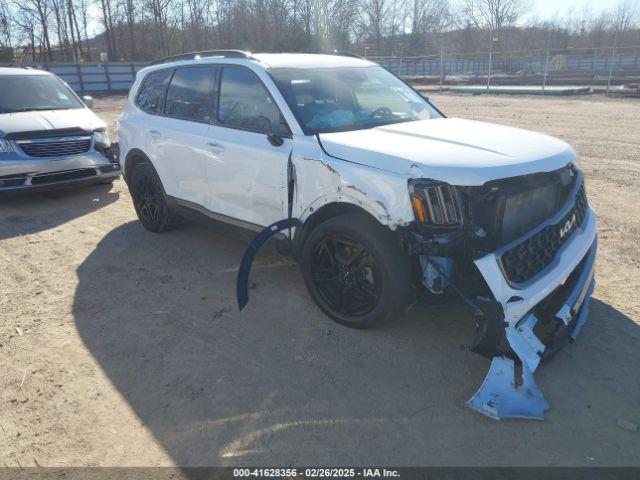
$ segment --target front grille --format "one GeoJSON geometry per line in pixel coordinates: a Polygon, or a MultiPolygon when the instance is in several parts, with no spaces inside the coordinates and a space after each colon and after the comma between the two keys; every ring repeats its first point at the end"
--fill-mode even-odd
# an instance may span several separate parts
{"type": "Polygon", "coordinates": [[[56,157],[77,155],[85,153],[89,151],[91,145],[91,141],[90,137],[82,136],[83,137],[54,138],[48,139],[28,140],[18,141],[17,143],[23,152],[30,157],[56,157]]]}
{"type": "Polygon", "coordinates": [[[31,182],[32,185],[46,184],[51,183],[61,182],[83,178],[94,176],[96,175],[95,169],[77,169],[75,170],[70,170],[51,173],[43,174],[39,174],[32,177],[31,182]]]}
{"type": "Polygon", "coordinates": [[[507,278],[510,282],[521,284],[530,280],[552,263],[560,249],[572,235],[576,229],[581,226],[585,218],[587,210],[587,200],[584,185],[581,185],[575,198],[573,206],[569,211],[559,222],[545,227],[530,237],[503,253],[501,257],[502,267],[507,278]]]}

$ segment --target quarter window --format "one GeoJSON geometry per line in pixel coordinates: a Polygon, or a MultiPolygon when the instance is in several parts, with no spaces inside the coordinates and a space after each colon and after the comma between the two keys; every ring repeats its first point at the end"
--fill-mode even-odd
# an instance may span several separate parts
{"type": "Polygon", "coordinates": [[[222,76],[220,90],[218,113],[218,119],[220,123],[226,126],[263,133],[274,133],[288,135],[288,130],[278,108],[262,83],[254,74],[244,68],[230,67],[224,67],[222,76]]]}
{"type": "Polygon", "coordinates": [[[146,76],[141,87],[136,100],[137,105],[142,109],[151,113],[156,113],[161,114],[164,109],[165,100],[167,87],[173,70],[168,69],[152,72],[146,76]]]}
{"type": "Polygon", "coordinates": [[[165,115],[201,122],[209,122],[211,119],[212,103],[212,93],[211,89],[215,73],[215,67],[191,67],[185,68],[177,69],[171,80],[167,95],[165,110],[165,115]]]}

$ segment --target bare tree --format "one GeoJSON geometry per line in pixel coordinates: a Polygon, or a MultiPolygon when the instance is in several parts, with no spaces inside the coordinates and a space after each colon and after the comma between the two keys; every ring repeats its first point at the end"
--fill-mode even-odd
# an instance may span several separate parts
{"type": "Polygon", "coordinates": [[[390,0],[362,0],[361,4],[362,14],[363,15],[362,28],[367,34],[375,47],[377,52],[382,51],[382,46],[383,38],[386,32],[386,22],[389,20],[390,0]]]}
{"type": "Polygon", "coordinates": [[[112,0],[100,0],[101,11],[102,15],[101,19],[104,27],[107,44],[107,52],[110,59],[115,58],[117,52],[115,44],[115,39],[114,24],[112,14],[112,0]]]}
{"type": "Polygon", "coordinates": [[[11,26],[12,20],[11,12],[9,11],[9,7],[5,1],[6,0],[0,0],[0,48],[11,48],[12,44],[11,26]]]}
{"type": "Polygon", "coordinates": [[[489,30],[493,32],[497,32],[502,30],[506,27],[512,26],[525,14],[529,7],[529,0],[464,0],[462,7],[462,11],[465,19],[477,28],[489,30]]]}
{"type": "Polygon", "coordinates": [[[450,26],[451,20],[451,7],[448,0],[414,0],[412,8],[412,19],[411,32],[414,34],[423,34],[429,32],[441,32],[450,26]]]}
{"type": "Polygon", "coordinates": [[[637,20],[640,9],[638,0],[621,0],[613,10],[612,15],[613,30],[617,32],[625,32],[631,29],[631,28],[637,20]]]}
{"type": "Polygon", "coordinates": [[[40,49],[49,61],[53,61],[53,53],[49,22],[50,22],[50,12],[48,0],[13,0],[13,5],[18,15],[22,15],[23,19],[21,23],[26,32],[31,38],[35,57],[35,40],[37,36],[36,28],[41,38],[39,45],[40,49]]]}

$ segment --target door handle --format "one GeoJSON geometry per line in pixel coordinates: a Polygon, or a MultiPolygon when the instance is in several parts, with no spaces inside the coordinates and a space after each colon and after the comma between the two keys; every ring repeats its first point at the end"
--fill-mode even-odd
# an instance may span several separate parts
{"type": "Polygon", "coordinates": [[[161,136],[161,133],[157,130],[150,130],[149,133],[152,137],[157,138],[161,136]]]}
{"type": "Polygon", "coordinates": [[[225,147],[223,145],[216,143],[211,143],[211,142],[207,144],[209,148],[210,151],[216,153],[221,153],[225,151],[225,147]]]}

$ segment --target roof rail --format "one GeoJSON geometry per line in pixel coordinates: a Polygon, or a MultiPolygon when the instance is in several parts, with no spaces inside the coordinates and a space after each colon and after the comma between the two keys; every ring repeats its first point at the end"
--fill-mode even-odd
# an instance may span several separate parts
{"type": "Polygon", "coordinates": [[[156,60],[151,62],[150,65],[155,65],[183,60],[190,60],[200,58],[212,57],[233,58],[252,58],[251,53],[246,51],[238,50],[227,50],[223,49],[221,50],[199,51],[175,55],[156,60]]]}
{"type": "Polygon", "coordinates": [[[332,50],[334,51],[328,52],[330,54],[355,58],[362,59],[364,60],[365,58],[352,52],[346,51],[332,50]]]}

